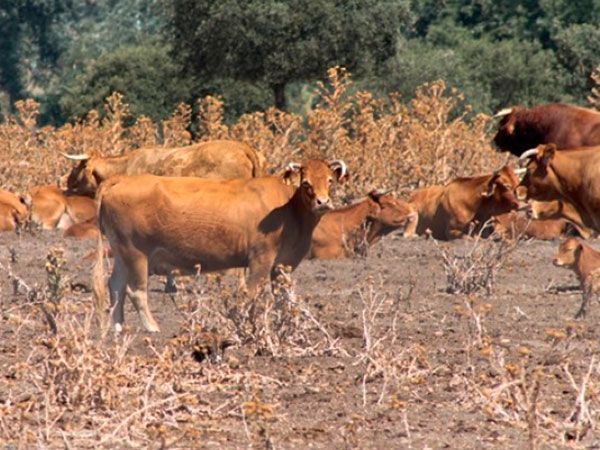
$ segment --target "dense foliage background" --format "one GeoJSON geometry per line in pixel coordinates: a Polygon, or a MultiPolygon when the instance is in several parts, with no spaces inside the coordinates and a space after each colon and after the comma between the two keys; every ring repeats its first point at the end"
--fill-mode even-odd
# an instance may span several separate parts
{"type": "Polygon", "coordinates": [[[489,113],[511,104],[562,101],[584,104],[592,86],[591,74],[600,64],[600,0],[340,0],[60,0],[4,0],[0,5],[0,113],[7,113],[17,99],[31,97],[42,103],[42,122],[59,124],[100,106],[113,90],[124,94],[133,115],[145,115],[156,121],[168,115],[181,100],[190,103],[209,94],[221,95],[231,117],[272,106],[301,113],[311,106],[315,83],[325,77],[328,66],[341,65],[353,72],[357,88],[383,93],[399,91],[406,100],[414,94],[417,85],[443,78],[449,88],[458,88],[476,111],[489,113]]]}

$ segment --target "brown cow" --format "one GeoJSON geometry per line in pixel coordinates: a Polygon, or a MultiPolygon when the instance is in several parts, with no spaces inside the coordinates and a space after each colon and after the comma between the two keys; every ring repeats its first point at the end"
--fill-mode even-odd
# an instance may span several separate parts
{"type": "Polygon", "coordinates": [[[412,192],[408,202],[416,209],[418,215],[418,219],[416,223],[416,227],[414,233],[418,235],[422,235],[426,234],[427,230],[434,230],[434,218],[440,203],[440,198],[444,191],[444,186],[436,185],[431,186],[418,189],[412,192]]]}
{"type": "MultiPolygon", "coordinates": [[[[124,299],[125,293],[129,296],[138,310],[144,327],[149,331],[159,331],[159,327],[148,308],[147,297],[147,274],[166,274],[175,269],[188,273],[196,273],[198,265],[204,272],[249,267],[248,288],[250,295],[254,295],[263,279],[276,276],[276,265],[281,264],[295,268],[308,253],[313,232],[323,213],[331,209],[330,188],[334,178],[340,180],[346,177],[345,163],[338,161],[328,164],[320,160],[310,160],[301,165],[290,165],[290,172],[300,171],[301,182],[298,188],[287,185],[281,177],[264,177],[251,179],[219,180],[173,177],[159,177],[150,175],[115,177],[103,184],[99,192],[99,222],[101,230],[108,237],[114,256],[114,267],[109,282],[114,324],[117,330],[122,329],[124,299]]],[[[99,240],[98,257],[94,270],[94,293],[97,304],[101,310],[105,302],[105,286],[103,282],[102,244],[99,240]]]]}
{"type": "Polygon", "coordinates": [[[577,238],[568,238],[560,244],[558,251],[553,261],[556,266],[564,267],[572,269],[576,274],[580,282],[582,291],[582,303],[580,308],[575,317],[577,318],[585,316],[588,303],[592,296],[596,296],[600,291],[600,252],[590,247],[577,238]]]}
{"type": "Polygon", "coordinates": [[[64,230],[63,237],[69,237],[79,239],[97,239],[100,234],[100,231],[97,226],[97,222],[95,216],[94,218],[80,223],[75,223],[64,230]]]}
{"type": "Polygon", "coordinates": [[[527,213],[530,218],[537,220],[565,220],[571,224],[575,229],[578,235],[585,239],[588,239],[596,234],[593,229],[583,226],[581,217],[575,208],[568,203],[558,200],[549,201],[547,202],[534,200],[529,203],[527,213]]]}
{"type": "Polygon", "coordinates": [[[519,197],[543,201],[560,200],[566,209],[572,209],[577,213],[573,218],[581,221],[575,225],[592,229],[600,232],[600,147],[586,147],[557,151],[553,144],[540,146],[536,149],[526,152],[521,156],[521,160],[526,162],[526,171],[518,189],[519,197]]]}
{"type": "Polygon", "coordinates": [[[136,149],[121,156],[107,157],[80,155],[63,155],[69,158],[81,161],[71,172],[68,177],[67,183],[69,191],[82,195],[93,196],[101,182],[113,176],[120,175],[129,175],[152,174],[156,175],[228,179],[257,177],[262,175],[264,170],[264,157],[245,143],[227,140],[215,140],[177,148],[162,148],[156,147],[136,149]]]}
{"type": "Polygon", "coordinates": [[[333,259],[351,256],[351,250],[355,245],[356,241],[364,240],[368,245],[372,245],[389,233],[398,229],[405,229],[411,226],[418,218],[416,211],[411,205],[384,192],[378,191],[371,191],[365,199],[351,205],[324,214],[313,233],[310,254],[310,258],[325,259],[333,259]]]}
{"type": "Polygon", "coordinates": [[[14,231],[18,225],[26,222],[28,215],[28,209],[23,199],[16,195],[6,190],[0,189],[0,231],[14,231]]]}
{"type": "Polygon", "coordinates": [[[95,219],[97,206],[94,200],[86,196],[72,195],[53,185],[37,186],[30,189],[28,201],[31,206],[31,221],[38,224],[44,229],[66,229],[75,224],[88,221],[95,219]]]}
{"type": "Polygon", "coordinates": [[[508,240],[512,240],[520,238],[531,238],[541,240],[552,240],[572,233],[575,227],[568,221],[564,219],[532,219],[518,214],[515,210],[511,212],[496,216],[492,220],[494,231],[502,238],[508,240]]]}
{"type": "Polygon", "coordinates": [[[431,187],[426,191],[421,190],[412,194],[410,201],[416,208],[419,213],[419,224],[417,229],[425,230],[429,228],[434,238],[444,240],[459,238],[470,232],[478,233],[486,222],[494,216],[518,209],[520,205],[515,195],[514,190],[518,184],[518,180],[513,170],[507,165],[489,175],[456,179],[441,187],[431,187]],[[427,216],[421,214],[422,210],[426,212],[427,216]]]}
{"type": "Polygon", "coordinates": [[[560,149],[600,145],[600,113],[593,110],[565,104],[554,103],[542,105],[528,109],[520,105],[500,111],[495,117],[502,117],[498,130],[493,140],[496,146],[502,151],[507,151],[518,156],[527,150],[542,144],[554,143],[560,149]]]}

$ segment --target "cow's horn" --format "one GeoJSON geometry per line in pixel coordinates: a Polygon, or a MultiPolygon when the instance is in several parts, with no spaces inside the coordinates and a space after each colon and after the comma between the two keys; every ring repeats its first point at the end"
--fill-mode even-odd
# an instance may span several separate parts
{"type": "Polygon", "coordinates": [[[516,175],[520,175],[524,174],[527,170],[527,168],[523,167],[524,168],[520,168],[514,169],[514,171],[516,175]]]}
{"type": "Polygon", "coordinates": [[[300,170],[302,164],[294,162],[289,162],[285,169],[285,170],[294,172],[300,170]]]}
{"type": "Polygon", "coordinates": [[[340,173],[339,178],[340,179],[344,178],[347,174],[347,167],[344,161],[342,160],[335,160],[330,163],[330,168],[331,166],[332,170],[336,170],[338,168],[340,169],[340,173]]]}
{"type": "Polygon", "coordinates": [[[508,108],[505,108],[497,112],[493,117],[495,118],[499,118],[503,117],[512,113],[513,109],[512,107],[508,108]]]}
{"type": "Polygon", "coordinates": [[[370,194],[378,197],[386,195],[392,192],[392,189],[386,189],[381,188],[377,189],[373,189],[370,194]]]}
{"type": "Polygon", "coordinates": [[[537,148],[527,149],[519,158],[519,161],[522,161],[533,156],[537,154],[538,151],[537,148]]]}
{"type": "Polygon", "coordinates": [[[77,161],[81,161],[90,159],[90,156],[84,153],[85,154],[81,154],[73,155],[61,152],[60,153],[61,155],[68,159],[77,161]]]}

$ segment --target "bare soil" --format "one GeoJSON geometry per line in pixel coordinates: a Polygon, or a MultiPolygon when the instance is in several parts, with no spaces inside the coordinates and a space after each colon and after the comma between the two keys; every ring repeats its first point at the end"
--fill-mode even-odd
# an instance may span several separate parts
{"type": "MultiPolygon", "coordinates": [[[[424,239],[407,240],[391,236],[370,250],[368,257],[331,261],[305,260],[293,274],[296,293],[323,329],[307,321],[306,343],[283,346],[279,355],[256,351],[256,347],[233,337],[234,346],[225,350],[222,361],[193,361],[190,349],[189,360],[196,377],[221,368],[231,374],[251,371],[266,380],[257,392],[236,392],[233,383],[203,399],[213,407],[215,420],[207,415],[189,423],[201,433],[197,439],[188,434],[170,445],[174,448],[246,448],[251,445],[277,448],[521,448],[535,445],[541,448],[600,448],[600,407],[599,330],[600,305],[592,303],[585,319],[573,320],[581,302],[576,277],[569,271],[552,265],[557,242],[521,242],[497,274],[492,293],[476,295],[449,294],[439,249],[433,241],[424,239]],[[569,427],[577,422],[577,393],[567,374],[571,373],[577,387],[593,362],[585,398],[592,419],[578,441],[569,427]],[[370,367],[365,349],[364,301],[382,301],[370,337],[383,343],[369,355],[374,361],[370,367]],[[240,399],[270,406],[255,420],[240,413],[240,399]]],[[[16,288],[7,273],[8,268],[32,289],[41,289],[47,284],[46,256],[52,248],[63,248],[66,263],[62,272],[68,288],[61,302],[81,306],[90,305],[90,261],[83,258],[94,249],[95,242],[64,240],[59,232],[0,234],[0,359],[0,412],[7,414],[13,406],[6,394],[24,389],[23,379],[14,374],[16,363],[36,364],[27,359],[37,336],[52,334],[24,287],[16,288]],[[15,316],[28,318],[20,325],[15,323],[15,316]]],[[[142,330],[138,316],[129,301],[126,308],[126,333],[135,339],[129,351],[132,358],[152,358],[146,339],[150,337],[157,352],[173,338],[190,331],[184,328],[187,301],[193,296],[218,299],[235,284],[233,279],[179,280],[180,291],[175,297],[163,292],[163,279],[153,276],[150,289],[150,306],[163,331],[153,336],[142,330]]],[[[0,444],[24,447],[10,432],[0,426],[0,444]]],[[[38,437],[35,446],[64,446],[58,432],[49,438],[38,437]]],[[[457,252],[469,248],[473,241],[465,240],[440,245],[457,252]]],[[[170,440],[168,434],[165,439],[143,445],[158,449],[170,440]]],[[[61,420],[53,429],[70,429],[61,420]]],[[[128,443],[120,441],[123,447],[136,446],[134,438],[128,443]]]]}

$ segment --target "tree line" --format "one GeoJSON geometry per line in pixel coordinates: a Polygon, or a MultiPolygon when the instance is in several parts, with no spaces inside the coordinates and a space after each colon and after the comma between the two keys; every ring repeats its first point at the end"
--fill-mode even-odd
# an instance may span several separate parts
{"type": "Polygon", "coordinates": [[[462,92],[475,110],[489,113],[509,105],[561,101],[584,104],[593,84],[590,75],[600,64],[600,0],[342,0],[33,0],[8,0],[0,4],[0,113],[9,112],[13,102],[29,96],[43,103],[42,121],[59,124],[101,107],[103,100],[115,90],[124,94],[133,115],[145,115],[157,121],[172,112],[176,104],[208,95],[219,95],[225,100],[230,117],[272,106],[298,112],[310,105],[314,84],[325,77],[327,68],[339,64],[353,73],[357,88],[382,93],[399,92],[408,100],[420,84],[440,79],[462,92]]]}

